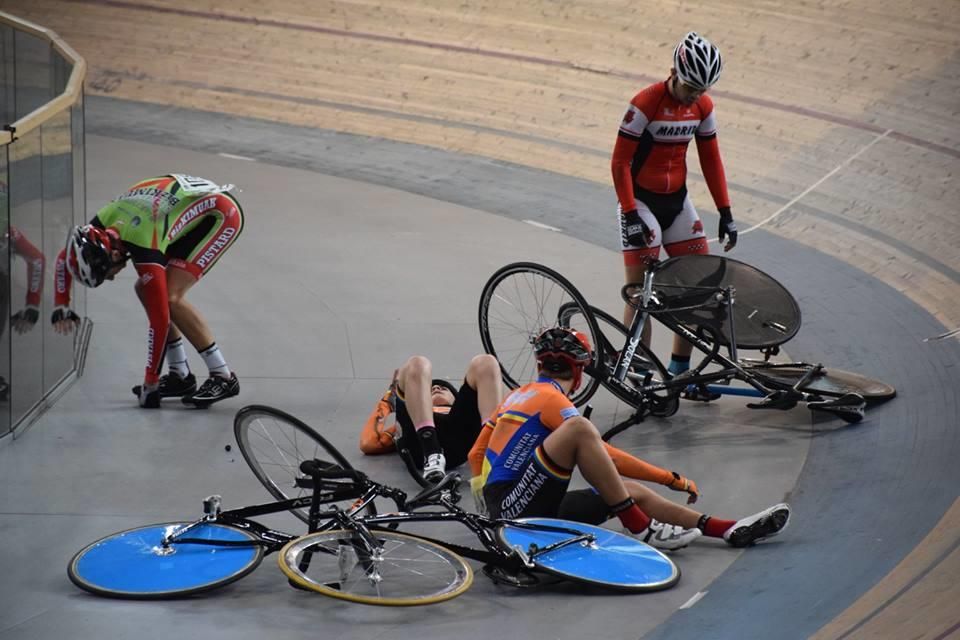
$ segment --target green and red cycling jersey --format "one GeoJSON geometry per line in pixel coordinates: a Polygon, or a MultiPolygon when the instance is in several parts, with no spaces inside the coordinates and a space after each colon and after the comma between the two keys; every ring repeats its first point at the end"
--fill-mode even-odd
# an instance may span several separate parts
{"type": "MultiPolygon", "coordinates": [[[[139,276],[136,286],[149,321],[147,358],[145,382],[151,384],[158,382],[170,323],[170,316],[166,274],[168,266],[184,269],[197,278],[205,274],[237,237],[242,227],[242,213],[236,200],[227,193],[232,185],[220,186],[206,179],[178,174],[170,174],[140,181],[102,208],[90,222],[121,241],[139,276]]],[[[71,275],[65,265],[65,251],[60,251],[55,268],[55,305],[67,307],[70,302],[71,275]]]]}

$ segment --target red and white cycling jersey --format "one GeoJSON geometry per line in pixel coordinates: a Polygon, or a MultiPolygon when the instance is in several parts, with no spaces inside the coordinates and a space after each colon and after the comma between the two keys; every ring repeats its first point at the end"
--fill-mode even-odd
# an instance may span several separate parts
{"type": "Polygon", "coordinates": [[[615,187],[622,210],[627,211],[635,208],[635,187],[659,194],[675,193],[685,186],[687,173],[686,154],[689,141],[696,139],[702,170],[717,208],[730,206],[725,177],[716,137],[717,127],[713,104],[709,95],[703,94],[692,105],[686,105],[672,98],[665,81],[646,87],[632,99],[620,126],[611,164],[615,187]]]}

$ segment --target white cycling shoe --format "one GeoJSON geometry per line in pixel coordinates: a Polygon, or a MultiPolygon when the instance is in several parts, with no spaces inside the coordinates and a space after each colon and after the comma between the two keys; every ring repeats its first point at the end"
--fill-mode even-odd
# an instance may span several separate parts
{"type": "Polygon", "coordinates": [[[703,534],[698,528],[685,529],[679,526],[663,523],[651,518],[650,523],[647,528],[640,532],[631,535],[659,550],[674,550],[686,547],[703,534]]]}
{"type": "Polygon", "coordinates": [[[742,519],[724,533],[723,538],[733,547],[745,547],[764,539],[778,535],[788,526],[791,511],[789,504],[781,503],[742,519]]]}
{"type": "Polygon", "coordinates": [[[434,453],[428,455],[424,464],[423,471],[423,475],[424,479],[431,483],[435,484],[441,481],[444,477],[446,473],[445,466],[445,456],[441,453],[434,453]]]}

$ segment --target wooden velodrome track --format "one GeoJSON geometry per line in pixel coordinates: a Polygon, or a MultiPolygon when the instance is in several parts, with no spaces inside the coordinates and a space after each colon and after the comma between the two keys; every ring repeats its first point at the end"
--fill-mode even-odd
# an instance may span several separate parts
{"type": "MultiPolygon", "coordinates": [[[[231,1],[2,0],[0,8],[54,29],[89,61],[87,93],[240,115],[413,143],[482,156],[609,184],[609,153],[626,103],[636,90],[667,75],[672,44],[691,27],[719,44],[728,63],[716,91],[721,145],[736,216],[742,230],[758,226],[841,259],[897,289],[939,320],[945,331],[960,327],[960,229],[957,224],[960,158],[960,7],[955,2],[858,0],[837,5],[776,2],[551,2],[544,0],[458,3],[440,0],[324,2],[301,0],[231,1]]],[[[818,634],[818,638],[917,637],[946,638],[958,633],[960,506],[954,505],[928,539],[884,580],[818,634]],[[931,558],[942,558],[930,571],[931,558]]],[[[706,210],[711,200],[692,158],[691,196],[706,210]]],[[[597,224],[609,224],[613,195],[596,205],[597,224]]]]}

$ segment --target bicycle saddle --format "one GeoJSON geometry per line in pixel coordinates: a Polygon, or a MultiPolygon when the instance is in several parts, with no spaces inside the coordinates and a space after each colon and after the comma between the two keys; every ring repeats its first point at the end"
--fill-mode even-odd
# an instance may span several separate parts
{"type": "Polygon", "coordinates": [[[827,411],[836,415],[848,423],[854,423],[859,422],[865,417],[866,400],[861,395],[854,393],[849,393],[835,399],[808,401],[807,406],[810,410],[827,411]]]}

